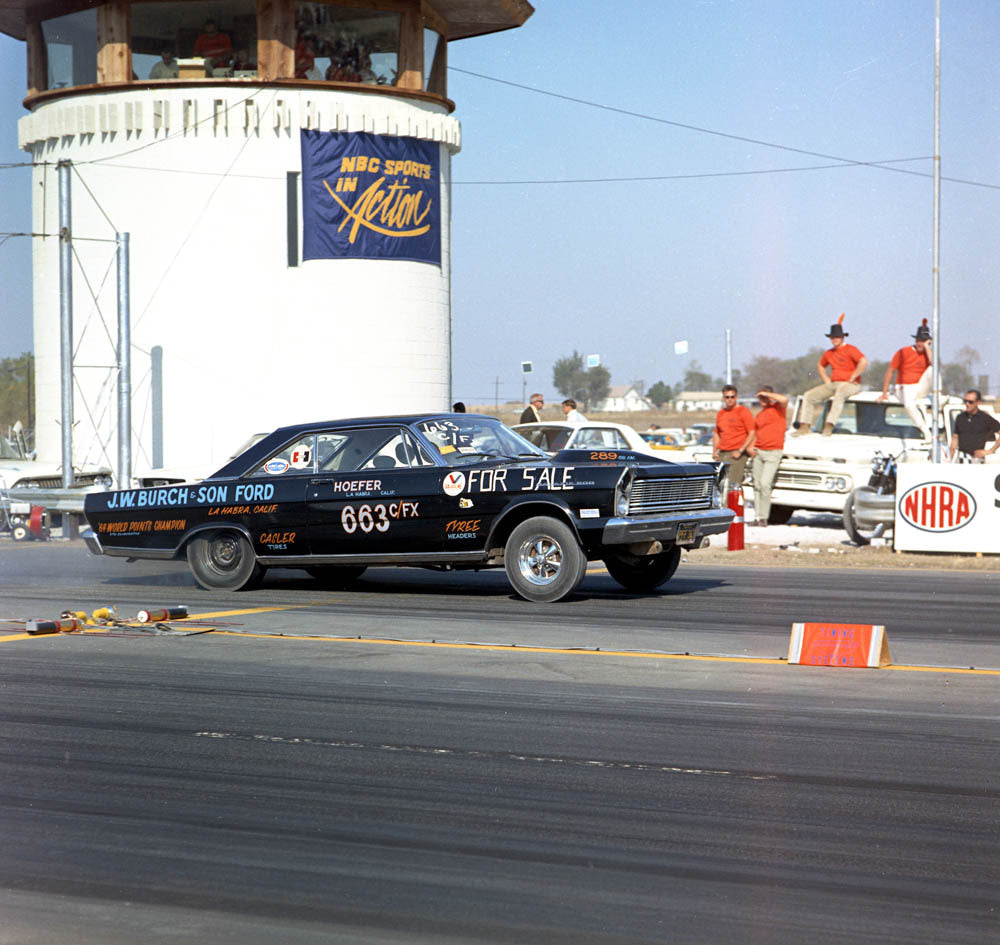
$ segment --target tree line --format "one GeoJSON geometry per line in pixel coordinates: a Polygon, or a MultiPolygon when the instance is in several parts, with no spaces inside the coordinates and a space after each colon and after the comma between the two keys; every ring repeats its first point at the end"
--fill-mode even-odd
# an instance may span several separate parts
{"type": "Polygon", "coordinates": [[[26,436],[31,437],[34,423],[34,356],[27,352],[17,357],[11,357],[0,360],[0,429],[5,435],[17,420],[23,424],[26,436]]]}

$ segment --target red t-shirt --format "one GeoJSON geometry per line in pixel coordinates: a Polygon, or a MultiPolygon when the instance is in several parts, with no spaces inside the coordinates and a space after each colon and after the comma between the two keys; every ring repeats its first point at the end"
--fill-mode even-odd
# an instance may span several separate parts
{"type": "Polygon", "coordinates": [[[771,403],[761,409],[754,421],[757,434],[755,445],[759,450],[776,450],[783,449],[787,423],[786,419],[787,405],[783,404],[771,403]]]}
{"type": "Polygon", "coordinates": [[[897,384],[913,384],[918,382],[925,371],[930,365],[930,359],[926,351],[917,351],[912,345],[896,351],[890,363],[890,367],[898,372],[896,379],[897,384]]]}
{"type": "Polygon", "coordinates": [[[196,39],[193,49],[195,56],[202,57],[206,59],[227,59],[231,56],[232,48],[230,37],[225,33],[218,31],[214,33],[202,33],[196,39]]]}
{"type": "Polygon", "coordinates": [[[754,428],[754,417],[747,407],[738,405],[730,410],[723,409],[718,411],[716,421],[716,431],[719,436],[718,449],[723,450],[735,450],[740,449],[750,433],[754,428]]]}
{"type": "Polygon", "coordinates": [[[855,346],[845,342],[840,346],[831,348],[824,353],[819,362],[821,366],[830,366],[830,376],[832,382],[849,381],[857,365],[864,356],[855,346]]]}

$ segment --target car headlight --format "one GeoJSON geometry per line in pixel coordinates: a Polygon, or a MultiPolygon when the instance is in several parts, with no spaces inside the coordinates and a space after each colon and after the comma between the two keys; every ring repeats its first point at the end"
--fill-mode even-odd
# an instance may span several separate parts
{"type": "Polygon", "coordinates": [[[626,469],[623,473],[617,484],[615,494],[615,512],[618,516],[622,517],[628,514],[633,475],[631,470],[626,469]]]}
{"type": "Polygon", "coordinates": [[[713,507],[720,508],[727,506],[727,499],[725,485],[724,486],[727,476],[727,465],[720,463],[717,465],[713,489],[713,507]]]}

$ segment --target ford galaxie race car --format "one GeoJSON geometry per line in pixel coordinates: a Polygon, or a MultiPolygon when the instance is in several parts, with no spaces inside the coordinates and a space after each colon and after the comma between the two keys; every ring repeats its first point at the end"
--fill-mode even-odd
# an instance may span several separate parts
{"type": "Polygon", "coordinates": [[[196,580],[205,588],[236,590],[256,585],[268,567],[298,568],[334,586],[345,586],[370,566],[421,566],[447,570],[504,567],[515,592],[531,601],[556,601],[573,592],[583,578],[588,560],[603,559],[611,575],[628,590],[651,591],[669,579],[677,568],[681,549],[728,528],[733,514],[723,506],[718,471],[711,465],[681,465],[618,450],[567,450],[551,458],[494,418],[468,414],[423,415],[307,423],[281,428],[259,440],[211,476],[197,483],[92,494],[85,499],[86,542],[93,553],[142,558],[186,558],[196,580]]]}

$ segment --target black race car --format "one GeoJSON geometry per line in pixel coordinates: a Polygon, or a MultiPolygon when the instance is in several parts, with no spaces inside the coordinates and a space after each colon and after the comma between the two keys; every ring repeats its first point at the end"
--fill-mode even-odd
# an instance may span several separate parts
{"type": "Polygon", "coordinates": [[[285,426],[262,438],[207,479],[186,484],[88,494],[85,504],[87,546],[96,554],[167,559],[185,556],[196,580],[205,588],[238,590],[256,585],[268,567],[299,568],[334,586],[346,586],[370,566],[419,566],[450,570],[503,566],[516,593],[531,601],[556,601],[571,593],[582,580],[588,560],[602,559],[615,580],[631,591],[651,591],[673,576],[682,548],[727,529],[734,514],[724,507],[718,472],[712,465],[671,463],[645,455],[614,450],[571,450],[550,457],[494,418],[469,414],[421,414],[285,426]]]}

